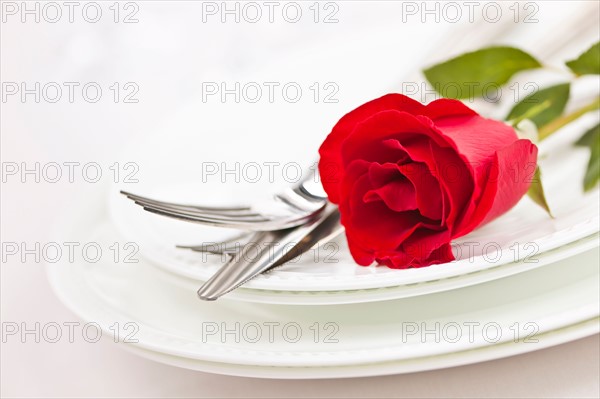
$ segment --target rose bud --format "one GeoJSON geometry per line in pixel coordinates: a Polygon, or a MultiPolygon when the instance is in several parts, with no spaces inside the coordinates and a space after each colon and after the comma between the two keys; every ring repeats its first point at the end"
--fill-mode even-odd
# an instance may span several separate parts
{"type": "Polygon", "coordinates": [[[331,202],[338,204],[351,254],[358,264],[368,266],[375,261],[393,268],[421,267],[454,260],[450,242],[489,222],[511,209],[527,191],[536,166],[537,148],[531,141],[519,138],[512,127],[502,122],[484,118],[457,100],[441,99],[424,105],[401,94],[389,94],[365,104],[347,114],[337,123],[320,148],[319,170],[324,188],[331,202]]]}

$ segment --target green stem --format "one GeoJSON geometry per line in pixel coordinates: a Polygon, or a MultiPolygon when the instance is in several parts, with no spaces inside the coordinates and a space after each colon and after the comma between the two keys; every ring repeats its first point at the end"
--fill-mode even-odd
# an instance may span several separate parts
{"type": "Polygon", "coordinates": [[[587,105],[569,114],[556,119],[542,127],[539,131],[539,139],[541,140],[546,138],[556,131],[577,119],[588,112],[598,109],[600,109],[600,97],[597,97],[594,101],[587,105]]]}
{"type": "Polygon", "coordinates": [[[518,127],[519,123],[526,119],[530,119],[536,116],[544,111],[552,105],[551,100],[547,100],[539,104],[535,105],[528,110],[521,116],[511,121],[510,121],[513,127],[518,127]]]}

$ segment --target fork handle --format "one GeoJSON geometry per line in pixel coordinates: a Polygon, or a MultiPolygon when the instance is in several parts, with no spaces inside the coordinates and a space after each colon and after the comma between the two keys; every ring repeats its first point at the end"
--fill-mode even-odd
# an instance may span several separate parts
{"type": "Polygon", "coordinates": [[[232,260],[224,265],[207,281],[200,288],[197,293],[200,299],[210,301],[216,300],[221,296],[233,290],[258,275],[277,265],[289,252],[298,253],[294,250],[304,238],[315,231],[332,212],[337,213],[337,207],[331,207],[326,211],[320,212],[317,217],[308,223],[291,229],[259,232],[254,233],[251,239],[235,256],[232,260]],[[253,246],[258,246],[258,253],[254,256],[248,256],[253,246]]]}

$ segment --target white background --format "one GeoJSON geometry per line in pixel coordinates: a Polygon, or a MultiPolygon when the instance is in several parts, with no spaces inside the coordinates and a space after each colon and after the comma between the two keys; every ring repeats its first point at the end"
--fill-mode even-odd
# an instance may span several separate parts
{"type": "MultiPolygon", "coordinates": [[[[203,118],[203,109],[188,108],[201,97],[202,82],[262,80],[335,83],[339,86],[338,103],[311,103],[307,92],[298,104],[288,104],[280,98],[276,106],[297,110],[299,120],[313,114],[324,135],[344,112],[386,91],[400,91],[405,76],[418,77],[418,68],[463,50],[491,43],[514,44],[536,53],[544,43],[570,39],[558,28],[585,13],[600,18],[597,2],[538,2],[537,23],[514,23],[513,2],[502,2],[503,16],[497,23],[484,21],[479,7],[474,14],[477,23],[470,23],[466,8],[456,24],[429,14],[423,24],[420,14],[403,17],[401,2],[337,2],[336,23],[324,24],[324,10],[315,24],[310,2],[302,3],[304,17],[297,23],[289,23],[276,11],[274,24],[266,21],[266,15],[257,23],[220,21],[219,15],[203,19],[201,2],[137,2],[136,24],[114,23],[111,2],[100,2],[104,17],[97,23],[85,22],[78,7],[70,24],[65,13],[57,23],[35,22],[32,15],[23,23],[20,15],[3,15],[1,34],[1,82],[98,82],[105,91],[97,104],[84,101],[76,89],[75,102],[37,103],[29,95],[24,103],[17,95],[1,101],[1,162],[98,162],[105,168],[122,158],[123,148],[161,130],[168,134],[167,122],[183,111],[203,118]],[[139,88],[136,104],[114,103],[109,86],[114,82],[135,82],[139,88]]],[[[10,340],[1,347],[1,393],[3,397],[344,397],[499,397],[599,397],[599,337],[595,336],[538,352],[470,366],[407,375],[346,380],[310,381],[273,381],[210,375],[152,363],[120,350],[107,339],[94,344],[83,342],[50,344],[10,340]]],[[[73,198],[88,182],[35,183],[30,176],[25,183],[14,177],[1,185],[2,242],[46,242],[73,198]]],[[[1,265],[1,322],[34,323],[77,321],[77,317],[65,309],[50,290],[41,263],[11,259],[1,265]]],[[[274,152],[282,144],[297,147],[299,161],[311,158],[319,142],[304,143],[301,137],[285,136],[285,125],[299,121],[279,120],[274,112],[270,124],[282,126],[282,143],[271,143],[274,152]]],[[[561,51],[561,58],[578,54],[599,37],[582,37],[561,51]]],[[[248,126],[248,132],[233,133],[231,138],[243,141],[257,126],[248,126]]],[[[197,132],[206,135],[208,143],[223,144],[208,132],[197,132]]],[[[225,107],[251,107],[243,104],[212,104],[225,107]]],[[[156,154],[162,162],[177,154],[156,154]]],[[[133,8],[121,9],[120,19],[133,8]]]]}

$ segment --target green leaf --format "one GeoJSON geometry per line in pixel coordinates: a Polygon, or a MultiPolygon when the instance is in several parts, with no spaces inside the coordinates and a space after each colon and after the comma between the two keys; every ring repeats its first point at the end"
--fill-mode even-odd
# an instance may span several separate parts
{"type": "Polygon", "coordinates": [[[514,106],[506,118],[508,120],[521,120],[525,118],[529,119],[535,123],[538,128],[543,126],[562,115],[569,97],[570,87],[570,83],[565,83],[543,89],[536,92],[528,96],[514,106]]]}
{"type": "Polygon", "coordinates": [[[530,186],[527,194],[535,203],[541,207],[553,218],[550,208],[546,200],[541,178],[541,172],[539,166],[537,166],[530,186]]]}
{"type": "Polygon", "coordinates": [[[584,191],[589,191],[593,189],[597,185],[600,178],[600,146],[597,145],[592,147],[590,158],[584,179],[584,191]]]}
{"type": "Polygon", "coordinates": [[[566,64],[577,76],[592,74],[600,74],[600,42],[598,42],[585,52],[578,57],[577,59],[566,62],[566,64]]]}
{"type": "Polygon", "coordinates": [[[459,99],[479,97],[489,90],[504,84],[517,72],[541,67],[540,63],[530,55],[518,49],[510,47],[491,47],[464,54],[440,64],[435,65],[423,71],[426,78],[436,91],[445,97],[459,99]]]}
{"type": "Polygon", "coordinates": [[[590,148],[591,152],[585,176],[584,177],[584,191],[589,191],[595,187],[600,179],[600,123],[585,133],[576,143],[576,145],[590,148]]]}
{"type": "Polygon", "coordinates": [[[590,129],[575,143],[577,146],[590,147],[593,145],[594,141],[596,141],[596,145],[600,135],[600,124],[590,129]]]}

